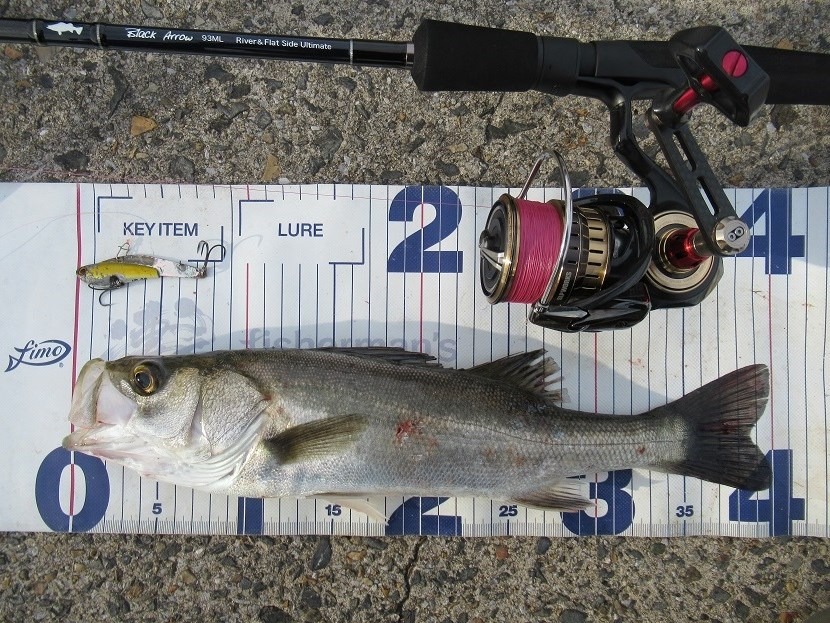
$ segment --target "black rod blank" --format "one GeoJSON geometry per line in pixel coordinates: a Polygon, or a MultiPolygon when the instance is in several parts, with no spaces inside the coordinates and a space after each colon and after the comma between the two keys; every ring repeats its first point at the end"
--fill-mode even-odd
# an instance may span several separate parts
{"type": "MultiPolygon", "coordinates": [[[[670,42],[642,41],[601,41],[585,43],[572,39],[429,20],[424,20],[414,34],[414,43],[262,34],[66,21],[0,19],[0,42],[271,59],[409,69],[420,91],[521,91],[532,88],[557,95],[577,94],[595,97],[604,93],[595,86],[597,78],[613,89],[625,86],[632,99],[652,99],[660,90],[686,87],[688,78],[671,54],[670,42]]],[[[766,104],[830,104],[830,55],[747,46],[744,48],[771,78],[766,104]]]]}
{"type": "Polygon", "coordinates": [[[133,50],[137,51],[263,58],[324,63],[334,63],[407,69],[412,65],[412,45],[405,42],[394,42],[243,33],[158,27],[60,21],[0,19],[0,41],[7,42],[92,48],[133,50]]]}

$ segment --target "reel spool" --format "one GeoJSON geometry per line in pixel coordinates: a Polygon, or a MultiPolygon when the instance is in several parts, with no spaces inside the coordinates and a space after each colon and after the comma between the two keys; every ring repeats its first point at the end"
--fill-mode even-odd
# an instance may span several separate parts
{"type": "Polygon", "coordinates": [[[516,302],[533,304],[528,319],[536,325],[563,331],[599,330],[632,326],[644,318],[651,308],[649,293],[642,280],[651,262],[655,239],[654,220],[644,205],[633,197],[622,194],[603,194],[573,200],[570,181],[563,158],[554,151],[564,190],[564,199],[539,202],[527,200],[525,195],[547,154],[538,159],[518,198],[503,194],[492,208],[479,241],[481,286],[490,303],[516,302]]]}

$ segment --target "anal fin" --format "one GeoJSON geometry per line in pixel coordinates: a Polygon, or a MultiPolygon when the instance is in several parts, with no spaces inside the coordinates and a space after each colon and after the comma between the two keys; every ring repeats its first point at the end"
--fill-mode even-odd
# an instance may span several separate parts
{"type": "Polygon", "coordinates": [[[593,502],[587,498],[583,487],[572,482],[557,482],[551,486],[535,491],[526,492],[513,497],[512,502],[540,510],[550,510],[564,512],[571,512],[584,510],[592,506],[593,502]]]}
{"type": "Polygon", "coordinates": [[[314,497],[321,497],[333,503],[367,515],[369,517],[385,524],[389,521],[382,510],[373,504],[365,497],[359,497],[351,494],[329,493],[323,493],[314,497]]]}

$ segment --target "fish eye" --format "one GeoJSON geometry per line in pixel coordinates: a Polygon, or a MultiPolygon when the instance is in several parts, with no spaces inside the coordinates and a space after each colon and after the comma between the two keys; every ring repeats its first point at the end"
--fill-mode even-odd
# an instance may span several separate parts
{"type": "Polygon", "coordinates": [[[138,393],[146,396],[155,393],[159,388],[159,377],[157,369],[153,366],[143,363],[136,365],[132,372],[131,378],[132,384],[138,393]]]}

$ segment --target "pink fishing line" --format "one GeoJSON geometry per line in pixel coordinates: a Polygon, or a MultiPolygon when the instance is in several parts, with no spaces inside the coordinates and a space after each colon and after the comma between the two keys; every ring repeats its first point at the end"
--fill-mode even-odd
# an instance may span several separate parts
{"type": "Polygon", "coordinates": [[[558,210],[550,204],[520,199],[515,199],[518,216],[519,230],[519,247],[514,277],[510,288],[504,300],[521,303],[534,303],[540,300],[544,294],[549,280],[556,266],[563,233],[562,217],[558,210]]]}

